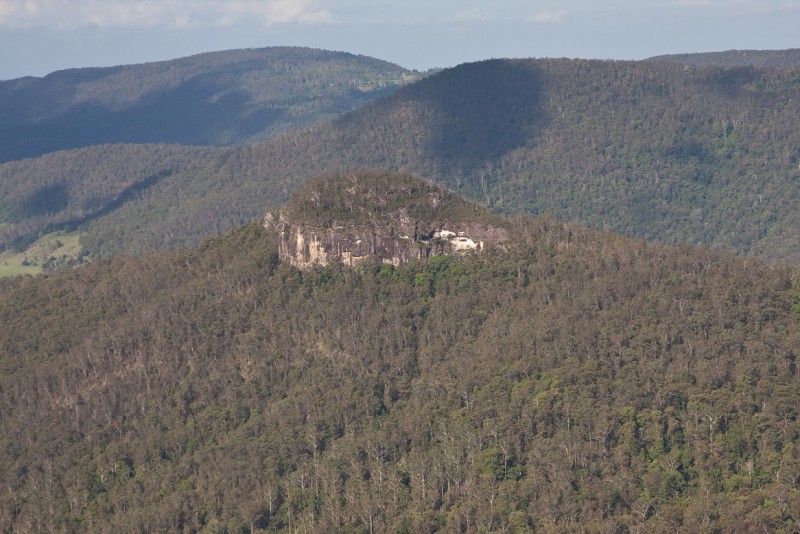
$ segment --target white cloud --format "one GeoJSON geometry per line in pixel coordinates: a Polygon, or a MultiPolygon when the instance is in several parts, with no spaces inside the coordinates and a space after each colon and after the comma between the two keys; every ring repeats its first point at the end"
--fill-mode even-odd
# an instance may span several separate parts
{"type": "Polygon", "coordinates": [[[475,23],[488,21],[491,17],[490,14],[477,8],[461,11],[453,16],[453,21],[461,23],[475,23]]]}
{"type": "Polygon", "coordinates": [[[219,21],[220,25],[229,25],[254,18],[264,24],[269,25],[297,22],[302,23],[329,23],[333,21],[333,16],[329,11],[315,8],[312,2],[308,0],[237,0],[217,3],[221,17],[219,21]]]}
{"type": "Polygon", "coordinates": [[[192,27],[222,25],[231,25],[242,22],[255,22],[267,26],[276,24],[295,23],[311,24],[333,22],[333,16],[329,11],[318,8],[315,0],[69,0],[0,0],[0,27],[13,28],[42,27],[61,29],[93,26],[98,27],[150,28],[155,27],[192,27]]]}
{"type": "Polygon", "coordinates": [[[160,2],[152,0],[122,1],[79,0],[75,1],[61,0],[0,0],[0,26],[19,28],[40,26],[54,28],[68,28],[84,26],[115,26],[150,27],[165,23],[174,7],[175,2],[160,2]]]}
{"type": "Polygon", "coordinates": [[[543,11],[526,17],[525,21],[531,23],[536,23],[540,24],[549,23],[553,23],[563,21],[568,15],[570,11],[564,10],[559,10],[557,11],[543,11]]]}

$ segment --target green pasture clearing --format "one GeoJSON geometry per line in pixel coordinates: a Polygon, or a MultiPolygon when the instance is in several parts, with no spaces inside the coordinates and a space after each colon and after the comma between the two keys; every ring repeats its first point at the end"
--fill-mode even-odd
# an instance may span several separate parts
{"type": "Polygon", "coordinates": [[[41,237],[24,251],[8,250],[0,253],[0,277],[4,277],[28,274],[34,275],[42,272],[46,267],[50,268],[71,263],[78,262],[81,256],[82,247],[80,243],[80,236],[78,232],[71,232],[57,231],[41,237]]]}

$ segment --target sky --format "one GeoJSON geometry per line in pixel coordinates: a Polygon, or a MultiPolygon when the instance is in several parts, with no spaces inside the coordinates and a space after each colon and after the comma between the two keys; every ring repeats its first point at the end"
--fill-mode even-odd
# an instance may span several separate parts
{"type": "Polygon", "coordinates": [[[570,57],[606,59],[642,59],[660,54],[719,51],[734,49],[783,49],[800,47],[800,0],[288,0],[0,0],[0,81],[29,75],[38,76],[66,68],[121,65],[171,59],[208,51],[273,46],[306,46],[369,55],[413,69],[443,68],[470,61],[504,57],[570,57]]]}

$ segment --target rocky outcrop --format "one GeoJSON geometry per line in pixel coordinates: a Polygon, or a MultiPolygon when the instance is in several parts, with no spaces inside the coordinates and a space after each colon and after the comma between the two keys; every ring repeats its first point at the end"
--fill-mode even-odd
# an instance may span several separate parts
{"type": "Polygon", "coordinates": [[[411,261],[444,254],[482,253],[494,247],[501,246],[506,238],[506,229],[475,223],[424,225],[402,214],[394,221],[385,225],[333,225],[327,228],[292,222],[281,217],[280,213],[266,215],[265,227],[277,229],[279,236],[279,249],[281,261],[286,261],[299,268],[306,268],[318,265],[323,266],[333,262],[340,262],[348,266],[355,266],[368,261],[378,262],[401,266],[411,261]]]}
{"type": "Polygon", "coordinates": [[[421,179],[400,174],[373,174],[339,175],[314,182],[281,209],[266,215],[264,224],[278,233],[280,258],[299,268],[327,265],[338,261],[350,267],[369,262],[392,264],[396,266],[438,255],[475,253],[482,254],[502,246],[509,236],[500,218],[444,189],[421,179]]]}

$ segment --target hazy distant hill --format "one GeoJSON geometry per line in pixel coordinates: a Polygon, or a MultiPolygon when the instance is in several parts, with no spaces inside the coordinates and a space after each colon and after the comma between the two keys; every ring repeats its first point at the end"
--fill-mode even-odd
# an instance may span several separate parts
{"type": "MultiPolygon", "coordinates": [[[[509,232],[505,249],[430,258],[398,268],[375,261],[353,270],[337,264],[301,271],[279,261],[278,232],[254,223],[188,251],[116,258],[56,275],[0,281],[0,525],[4,531],[133,532],[675,532],[792,532],[800,520],[800,405],[798,280],[791,270],[702,250],[652,244],[542,219],[514,218],[501,223],[509,232]]],[[[448,221],[495,221],[499,219],[410,177],[374,174],[316,180],[295,198],[288,220],[342,221],[375,233],[393,226],[397,210],[448,221]]]]}
{"type": "Polygon", "coordinates": [[[59,71],[42,78],[29,77],[0,82],[0,162],[35,156],[57,150],[107,143],[173,143],[197,145],[226,145],[267,138],[309,124],[329,119],[393,91],[419,75],[393,64],[364,56],[304,48],[275,47],[209,53],[168,61],[107,68],[88,68],[59,71]]]}
{"type": "MultiPolygon", "coordinates": [[[[410,170],[435,179],[502,212],[553,213],[559,218],[578,220],[590,226],[668,242],[701,243],[767,257],[800,260],[800,215],[794,207],[800,200],[800,129],[800,70],[712,67],[696,67],[693,71],[672,63],[569,60],[525,60],[521,61],[490,61],[458,67],[421,81],[388,98],[346,116],[335,123],[337,129],[350,133],[345,145],[353,151],[349,160],[410,170]]],[[[337,156],[344,151],[333,142],[337,156]]]]}
{"type": "MultiPolygon", "coordinates": [[[[800,70],[741,67],[694,67],[666,62],[555,60],[495,60],[463,65],[426,78],[336,120],[252,146],[220,149],[182,149],[160,162],[149,160],[143,147],[102,147],[51,155],[49,159],[15,162],[0,166],[1,183],[15,191],[0,198],[0,213],[5,213],[4,242],[20,239],[50,220],[73,218],[80,210],[92,175],[119,180],[118,189],[143,183],[118,202],[112,194],[103,198],[114,207],[82,220],[83,242],[93,254],[105,255],[190,245],[260,215],[285,200],[307,177],[330,170],[375,167],[411,171],[437,181],[500,212],[553,213],[556,217],[631,235],[673,243],[705,244],[773,259],[800,261],[800,130],[800,70]],[[39,200],[54,187],[62,187],[61,203],[43,214],[39,200]],[[31,206],[30,214],[20,213],[19,206],[31,206]]],[[[167,157],[163,147],[154,151],[154,159],[167,157]]]]}
{"type": "Polygon", "coordinates": [[[784,50],[732,50],[720,52],[676,54],[657,56],[649,59],[649,61],[664,61],[699,66],[748,66],[768,68],[774,67],[779,68],[795,68],[800,67],[800,49],[788,49],[784,50]]]}

